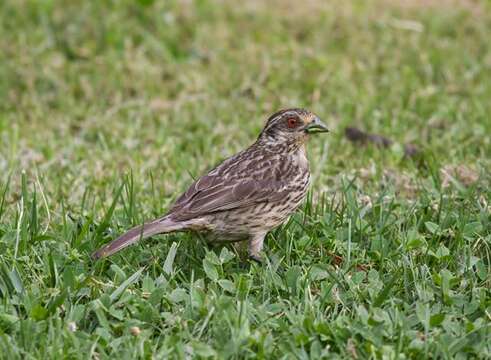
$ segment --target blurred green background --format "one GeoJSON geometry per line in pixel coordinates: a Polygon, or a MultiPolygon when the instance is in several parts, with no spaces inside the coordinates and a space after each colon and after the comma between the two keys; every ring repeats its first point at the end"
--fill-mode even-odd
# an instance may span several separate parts
{"type": "Polygon", "coordinates": [[[315,357],[388,358],[489,356],[490,275],[491,63],[491,6],[489,0],[269,1],[87,1],[5,0],[0,3],[0,339],[1,358],[81,358],[170,356],[302,358],[315,357]],[[243,269],[237,257],[229,260],[227,250],[206,250],[190,235],[175,235],[131,249],[111,261],[92,265],[87,254],[131,225],[161,214],[190,182],[219,161],[252,143],[269,115],[283,107],[304,107],[317,113],[332,129],[330,136],[314,139],[308,149],[315,178],[311,199],[293,221],[268,237],[268,266],[243,269]],[[389,149],[349,142],[344,131],[350,125],[394,140],[389,149]],[[404,146],[411,143],[419,150],[415,157],[404,156],[404,146]]]}

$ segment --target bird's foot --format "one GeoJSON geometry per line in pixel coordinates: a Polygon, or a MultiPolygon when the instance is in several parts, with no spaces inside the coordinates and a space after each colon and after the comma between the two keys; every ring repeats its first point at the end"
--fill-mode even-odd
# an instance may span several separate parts
{"type": "Polygon", "coordinates": [[[249,260],[256,263],[260,265],[263,265],[264,261],[262,257],[258,254],[249,254],[249,260]]]}

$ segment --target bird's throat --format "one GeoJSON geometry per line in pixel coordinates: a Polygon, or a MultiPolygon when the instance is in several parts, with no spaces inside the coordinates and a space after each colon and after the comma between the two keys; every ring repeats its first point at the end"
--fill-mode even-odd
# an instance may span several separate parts
{"type": "Polygon", "coordinates": [[[256,145],[260,146],[269,151],[273,153],[293,153],[297,152],[301,148],[305,149],[305,145],[308,138],[307,133],[303,136],[295,137],[287,137],[279,134],[275,134],[277,135],[261,136],[256,143],[256,145]]]}

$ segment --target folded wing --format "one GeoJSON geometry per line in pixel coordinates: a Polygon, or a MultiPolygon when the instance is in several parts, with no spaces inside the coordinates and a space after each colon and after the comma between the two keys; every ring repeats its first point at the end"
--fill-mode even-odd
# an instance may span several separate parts
{"type": "Polygon", "coordinates": [[[248,179],[233,179],[229,180],[216,176],[207,175],[194,183],[187,192],[182,195],[171,209],[169,214],[173,219],[183,221],[222,211],[246,207],[263,202],[274,202],[279,201],[288,194],[285,182],[272,179],[264,179],[260,180],[248,179]]]}

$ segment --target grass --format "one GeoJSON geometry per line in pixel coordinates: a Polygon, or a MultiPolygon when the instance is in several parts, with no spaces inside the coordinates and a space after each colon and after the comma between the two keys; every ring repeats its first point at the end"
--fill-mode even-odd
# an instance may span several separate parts
{"type": "Polygon", "coordinates": [[[378,359],[433,358],[491,358],[491,218],[490,214],[491,126],[491,9],[487,1],[375,1],[357,2],[287,1],[249,2],[173,1],[72,2],[9,0],[0,3],[0,302],[0,359],[74,358],[329,358],[378,359]],[[303,106],[316,112],[334,131],[326,138],[315,138],[308,147],[315,179],[308,202],[289,222],[267,236],[265,266],[246,265],[232,247],[207,249],[199,238],[186,234],[157,237],[105,261],[93,263],[88,254],[129,227],[161,214],[195,177],[253,141],[269,113],[286,106],[303,106]],[[386,149],[350,143],[344,136],[344,126],[354,126],[392,138],[395,144],[386,149]],[[415,158],[403,157],[405,143],[413,143],[421,150],[415,158]]]}

